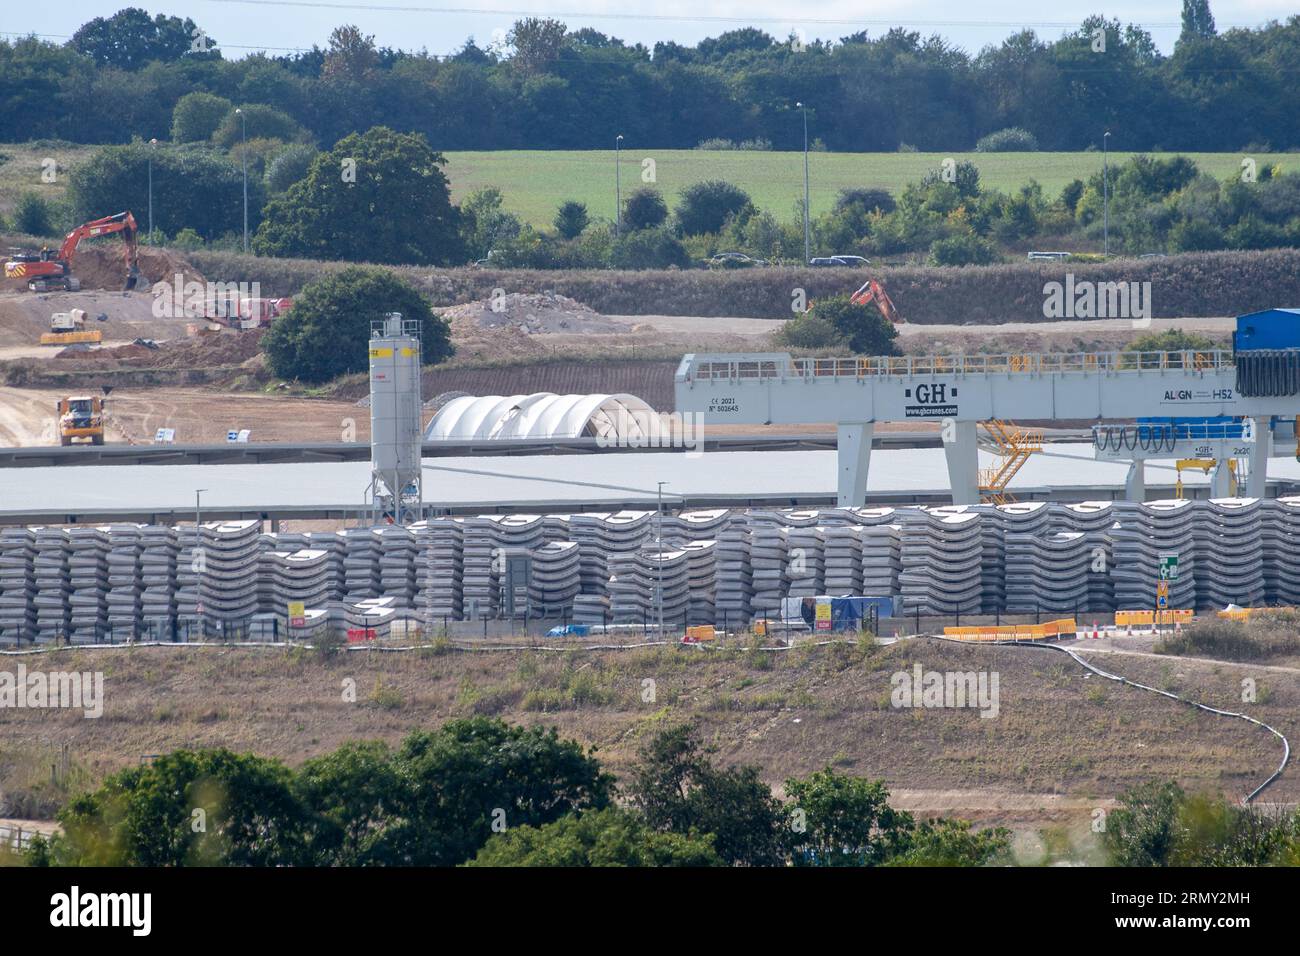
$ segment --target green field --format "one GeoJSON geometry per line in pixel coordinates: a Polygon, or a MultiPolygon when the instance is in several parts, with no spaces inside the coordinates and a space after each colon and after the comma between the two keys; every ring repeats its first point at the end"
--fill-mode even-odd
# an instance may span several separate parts
{"type": "MultiPolygon", "coordinates": [[[[614,151],[524,151],[448,152],[448,172],[456,202],[477,188],[494,185],[503,191],[506,208],[537,226],[549,226],[559,203],[572,198],[586,203],[593,218],[613,218],[615,203],[614,151]]],[[[949,157],[976,162],[984,185],[1008,192],[1034,178],[1053,197],[1073,178],[1085,179],[1100,168],[1103,156],[1095,151],[1060,153],[810,153],[811,202],[814,215],[829,209],[840,189],[853,186],[885,187],[895,194],[949,157]]],[[[623,149],[620,167],[624,193],[641,185],[643,161],[653,159],[656,184],[673,205],[677,193],[694,182],[711,178],[725,179],[745,189],[760,207],[785,220],[794,217],[795,202],[802,196],[802,153],[635,149],[623,149]]],[[[62,196],[68,173],[98,147],[39,143],[0,145],[0,216],[10,216],[22,191],[34,188],[54,199],[62,196]],[[58,183],[41,184],[41,160],[49,156],[59,162],[58,183]]],[[[1203,170],[1221,178],[1238,173],[1243,153],[1185,153],[1203,170]]],[[[1286,172],[1300,170],[1300,154],[1251,154],[1259,165],[1279,163],[1286,172]]],[[[1112,162],[1123,163],[1132,153],[1111,153],[1112,162]]]]}
{"type": "MultiPolygon", "coordinates": [[[[549,225],[559,204],[572,198],[586,203],[592,217],[613,218],[615,209],[615,157],[611,151],[517,151],[448,153],[450,177],[456,202],[478,187],[496,185],[504,194],[506,208],[535,225],[549,225]]],[[[977,163],[983,185],[1008,192],[1034,179],[1053,198],[1074,178],[1084,179],[1101,168],[1102,154],[1098,152],[1038,153],[812,153],[809,160],[811,205],[814,216],[831,208],[839,189],[847,187],[883,187],[896,194],[950,157],[977,163]]],[[[758,206],[785,220],[794,217],[795,202],[802,198],[803,153],[635,149],[623,149],[620,167],[624,195],[641,184],[642,161],[653,158],[657,185],[672,206],[679,191],[698,181],[711,178],[724,179],[746,190],[758,206]]],[[[1201,169],[1221,178],[1238,173],[1243,153],[1181,153],[1193,159],[1201,169]]],[[[1300,169],[1300,154],[1251,154],[1259,166],[1278,162],[1288,172],[1300,169]]],[[[1133,153],[1110,153],[1111,163],[1125,162],[1133,153]]]]}

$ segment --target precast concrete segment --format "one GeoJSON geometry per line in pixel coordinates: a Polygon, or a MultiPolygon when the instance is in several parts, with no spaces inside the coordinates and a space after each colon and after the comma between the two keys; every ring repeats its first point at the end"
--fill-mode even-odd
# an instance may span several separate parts
{"type": "Polygon", "coordinates": [[[459,620],[499,615],[509,557],[526,554],[532,564],[524,613],[586,621],[658,622],[660,567],[665,622],[733,626],[779,611],[785,599],[831,594],[901,595],[904,611],[926,614],[1077,613],[1153,608],[1162,560],[1176,554],[1179,574],[1167,583],[1169,608],[1300,605],[1300,498],[1191,501],[1052,503],[897,508],[708,510],[659,515],[649,510],[586,514],[443,516],[409,527],[384,526],[335,532],[265,533],[255,521],[216,521],[172,527],[123,524],[66,528],[9,528],[0,533],[0,641],[97,641],[108,636],[160,635],[199,623],[226,636],[271,626],[315,630],[347,620],[391,621],[395,617],[459,620]],[[313,612],[295,625],[289,604],[313,612]]]}

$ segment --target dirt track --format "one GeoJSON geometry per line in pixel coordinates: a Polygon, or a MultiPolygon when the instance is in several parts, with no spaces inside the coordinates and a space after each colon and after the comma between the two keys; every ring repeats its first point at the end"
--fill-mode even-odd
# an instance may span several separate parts
{"type": "MultiPolygon", "coordinates": [[[[253,441],[280,442],[328,442],[341,440],[345,419],[352,419],[358,441],[369,440],[369,411],[352,403],[255,394],[221,394],[195,388],[115,389],[108,402],[108,442],[151,442],[158,427],[176,428],[176,443],[224,443],[228,429],[251,429],[253,441]]],[[[0,388],[0,446],[8,447],[57,444],[54,408],[62,394],[50,389],[0,388]]]]}

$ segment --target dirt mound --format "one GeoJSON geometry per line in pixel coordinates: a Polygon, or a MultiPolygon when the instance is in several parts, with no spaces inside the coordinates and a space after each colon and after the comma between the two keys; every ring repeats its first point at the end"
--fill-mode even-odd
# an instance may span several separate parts
{"type": "Polygon", "coordinates": [[[547,291],[539,294],[511,293],[440,310],[441,314],[454,324],[459,320],[471,320],[481,328],[515,328],[529,334],[573,334],[577,333],[620,334],[632,331],[632,326],[619,321],[606,319],[590,307],[557,293],[547,291]]]}
{"type": "Polygon", "coordinates": [[[131,368],[178,369],[241,366],[252,369],[261,364],[259,343],[264,330],[235,331],[227,330],[213,333],[204,332],[192,338],[159,343],[155,349],[143,344],[131,343],[109,348],[88,349],[72,347],[64,349],[56,354],[64,369],[112,369],[131,368]]]}

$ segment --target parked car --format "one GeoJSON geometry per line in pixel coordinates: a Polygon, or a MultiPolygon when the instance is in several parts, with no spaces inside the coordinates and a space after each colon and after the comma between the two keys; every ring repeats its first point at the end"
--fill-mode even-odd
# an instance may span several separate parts
{"type": "Polygon", "coordinates": [[[861,267],[869,266],[871,261],[861,256],[846,254],[838,254],[833,256],[823,257],[816,257],[809,260],[809,265],[816,267],[833,267],[838,266],[861,267]]]}
{"type": "Polygon", "coordinates": [[[767,260],[751,257],[743,253],[735,252],[724,252],[716,254],[704,262],[706,266],[712,268],[744,268],[769,265],[767,260]]]}
{"type": "Polygon", "coordinates": [[[1060,261],[1069,259],[1072,254],[1067,252],[1030,251],[1027,255],[1028,261],[1060,261]]]}

